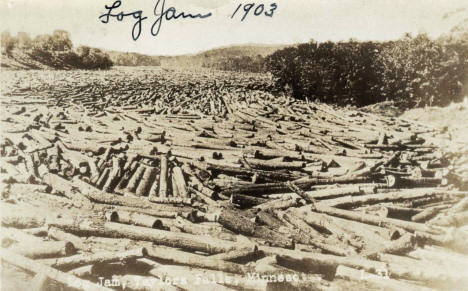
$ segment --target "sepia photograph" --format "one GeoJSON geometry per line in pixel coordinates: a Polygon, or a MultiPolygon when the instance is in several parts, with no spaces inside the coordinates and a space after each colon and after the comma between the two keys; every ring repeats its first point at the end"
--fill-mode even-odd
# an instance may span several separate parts
{"type": "Polygon", "coordinates": [[[468,291],[468,2],[464,0],[268,0],[253,2],[237,0],[0,0],[0,133],[1,291],[359,291],[417,291],[421,290],[468,291]]]}

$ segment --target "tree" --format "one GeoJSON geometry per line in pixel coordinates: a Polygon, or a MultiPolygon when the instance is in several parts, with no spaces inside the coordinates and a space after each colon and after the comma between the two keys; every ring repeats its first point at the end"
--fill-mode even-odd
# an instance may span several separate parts
{"type": "Polygon", "coordinates": [[[2,49],[7,55],[11,56],[11,54],[16,45],[17,40],[16,39],[15,37],[12,37],[9,31],[3,31],[1,35],[1,43],[2,49]]]}
{"type": "Polygon", "coordinates": [[[61,30],[55,30],[52,36],[52,39],[53,51],[64,52],[69,51],[72,49],[73,45],[70,39],[70,35],[67,31],[61,30]]]}
{"type": "Polygon", "coordinates": [[[27,50],[31,49],[32,45],[32,40],[30,36],[25,32],[19,31],[21,32],[18,32],[16,37],[18,42],[17,47],[22,50],[27,50]]]}

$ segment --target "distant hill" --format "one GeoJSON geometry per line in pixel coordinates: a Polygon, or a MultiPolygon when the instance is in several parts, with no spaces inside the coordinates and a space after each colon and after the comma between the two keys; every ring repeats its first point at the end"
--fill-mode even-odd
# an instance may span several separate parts
{"type": "Polygon", "coordinates": [[[210,68],[226,70],[260,72],[263,71],[263,59],[276,51],[290,46],[288,45],[271,45],[248,44],[244,45],[235,45],[217,48],[205,51],[199,53],[176,56],[153,56],[135,53],[102,50],[110,57],[115,66],[153,66],[172,67],[195,68],[210,68]]]}
{"type": "Polygon", "coordinates": [[[19,70],[24,69],[107,69],[113,66],[153,66],[195,68],[208,68],[222,70],[254,72],[264,72],[264,58],[279,50],[289,47],[288,45],[267,45],[255,44],[235,45],[213,49],[194,54],[175,56],[154,56],[130,52],[121,52],[81,46],[75,49],[67,31],[57,30],[52,35],[39,35],[34,38],[23,32],[19,32],[16,36],[12,36],[8,31],[2,32],[2,56],[1,65],[3,69],[19,70]]]}
{"type": "Polygon", "coordinates": [[[160,66],[160,56],[151,56],[143,54],[126,52],[110,51],[106,51],[107,55],[108,55],[115,66],[160,66]]]}
{"type": "Polygon", "coordinates": [[[212,68],[226,70],[240,70],[245,69],[245,65],[248,65],[249,61],[254,63],[250,65],[260,65],[262,59],[278,50],[283,49],[291,45],[270,45],[248,44],[246,45],[236,45],[225,47],[217,48],[198,53],[197,54],[176,56],[164,56],[160,57],[161,66],[166,67],[199,67],[212,68]]]}

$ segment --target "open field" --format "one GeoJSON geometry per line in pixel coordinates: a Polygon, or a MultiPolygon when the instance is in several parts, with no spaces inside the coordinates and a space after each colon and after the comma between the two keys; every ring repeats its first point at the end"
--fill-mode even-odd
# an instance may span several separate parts
{"type": "Polygon", "coordinates": [[[279,91],[267,75],[202,70],[198,71],[151,68],[115,68],[107,71],[2,71],[1,106],[2,260],[4,285],[14,290],[58,290],[64,289],[96,290],[468,290],[468,140],[467,105],[459,104],[448,107],[411,110],[401,116],[389,117],[347,108],[338,108],[294,99],[279,91]],[[98,286],[100,278],[114,279],[114,285],[98,286]],[[156,280],[153,286],[142,286],[142,279],[156,280]]]}

